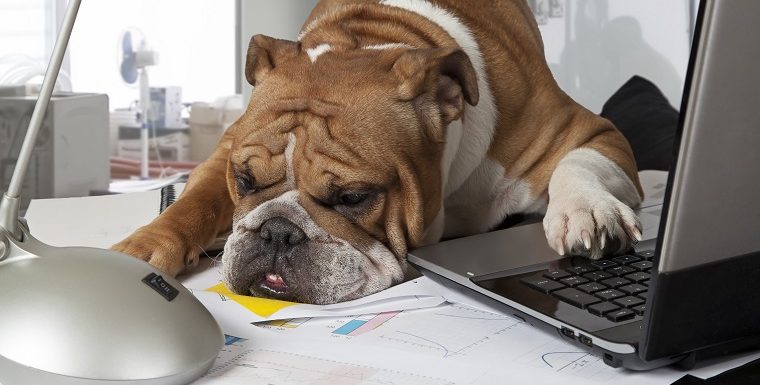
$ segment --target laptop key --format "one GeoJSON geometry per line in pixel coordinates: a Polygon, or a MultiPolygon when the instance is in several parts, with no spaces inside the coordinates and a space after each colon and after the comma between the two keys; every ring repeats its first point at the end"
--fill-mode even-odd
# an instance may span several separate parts
{"type": "Polygon", "coordinates": [[[566,288],[559,290],[555,291],[551,294],[557,297],[563,301],[568,303],[574,306],[584,309],[589,305],[600,302],[602,301],[598,298],[593,296],[582,292],[573,288],[566,288]]]}
{"type": "Polygon", "coordinates": [[[606,317],[610,320],[614,322],[619,322],[633,318],[635,315],[634,311],[627,309],[619,309],[606,314],[606,317]]]}
{"type": "Polygon", "coordinates": [[[608,313],[612,311],[620,309],[621,308],[609,302],[602,302],[588,306],[588,311],[593,314],[599,316],[603,316],[608,313]]]}
{"type": "Polygon", "coordinates": [[[637,315],[643,316],[644,313],[646,308],[646,304],[640,304],[642,305],[635,306],[631,308],[637,315]]]}
{"type": "Polygon", "coordinates": [[[618,265],[617,263],[610,260],[599,260],[591,262],[591,265],[597,268],[601,269],[605,269],[618,265]]]}
{"type": "Polygon", "coordinates": [[[651,277],[649,273],[641,272],[637,272],[635,273],[629,274],[624,276],[624,278],[628,279],[635,282],[641,282],[649,280],[651,277]]]}
{"type": "Polygon", "coordinates": [[[617,287],[625,285],[632,283],[632,282],[627,279],[620,277],[614,277],[601,281],[602,284],[612,287],[617,287]]]}
{"type": "Polygon", "coordinates": [[[622,307],[629,308],[645,303],[645,300],[641,298],[633,296],[625,296],[627,297],[618,298],[612,301],[614,303],[622,307]]]}
{"type": "Polygon", "coordinates": [[[589,280],[579,276],[570,276],[570,277],[559,280],[562,284],[567,285],[565,286],[573,287],[589,282],[589,280]]]}
{"type": "Polygon", "coordinates": [[[573,274],[578,275],[582,275],[582,274],[597,270],[598,269],[594,267],[589,265],[582,265],[578,266],[574,266],[564,269],[567,271],[573,274]]]}
{"type": "Polygon", "coordinates": [[[612,259],[612,260],[618,263],[623,264],[627,264],[640,261],[642,260],[641,258],[633,255],[624,255],[613,258],[612,259]]]}
{"type": "Polygon", "coordinates": [[[653,259],[654,255],[654,250],[646,250],[648,251],[644,251],[636,253],[637,256],[642,258],[643,259],[650,261],[653,259]]]}
{"type": "Polygon", "coordinates": [[[531,276],[520,279],[520,281],[528,286],[532,288],[540,291],[546,294],[548,294],[553,291],[567,287],[560,283],[544,277],[538,276],[531,276]]]}
{"type": "Polygon", "coordinates": [[[634,283],[634,284],[625,285],[617,288],[619,290],[626,293],[630,295],[636,295],[640,293],[648,291],[648,287],[638,284],[634,283]]]}
{"type": "Polygon", "coordinates": [[[605,271],[611,274],[618,276],[623,276],[627,274],[633,273],[637,271],[637,269],[630,267],[622,265],[618,265],[620,266],[616,266],[606,269],[605,271]]]}
{"type": "Polygon", "coordinates": [[[583,277],[592,281],[600,281],[609,278],[613,277],[613,275],[601,270],[597,270],[599,271],[594,271],[586,273],[582,275],[583,277]]]}
{"type": "Polygon", "coordinates": [[[610,300],[621,297],[625,296],[626,294],[620,291],[613,289],[607,289],[594,293],[594,295],[602,299],[606,300],[610,300]]]}
{"type": "Polygon", "coordinates": [[[583,284],[576,287],[577,289],[590,294],[599,291],[603,290],[608,288],[608,287],[600,283],[596,282],[591,282],[589,283],[583,284]]]}
{"type": "Polygon", "coordinates": [[[651,261],[639,261],[641,262],[636,262],[629,265],[630,266],[637,269],[641,271],[648,271],[652,268],[653,264],[651,261]]]}
{"type": "Polygon", "coordinates": [[[549,278],[553,280],[558,280],[571,276],[571,274],[570,273],[563,270],[550,270],[548,271],[543,273],[543,277],[549,278]]]}

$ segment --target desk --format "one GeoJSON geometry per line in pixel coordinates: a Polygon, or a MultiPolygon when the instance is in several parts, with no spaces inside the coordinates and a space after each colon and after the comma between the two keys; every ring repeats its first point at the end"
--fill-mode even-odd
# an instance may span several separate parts
{"type": "MultiPolygon", "coordinates": [[[[411,292],[440,295],[451,303],[415,310],[392,311],[387,308],[378,314],[356,306],[354,314],[336,317],[290,318],[271,323],[252,325],[245,321],[250,317],[246,310],[216,294],[202,290],[209,285],[199,283],[203,277],[218,281],[217,265],[210,257],[195,272],[180,278],[200,297],[212,298],[238,313],[223,323],[237,327],[234,331],[225,328],[230,336],[214,370],[196,384],[419,384],[426,385],[459,384],[500,385],[506,382],[517,384],[608,384],[623,385],[670,384],[686,374],[671,367],[643,373],[637,373],[607,367],[598,359],[563,342],[559,336],[548,334],[512,317],[491,312],[488,306],[423,279],[403,284],[416,286],[407,289],[411,292]]],[[[33,202],[27,214],[32,233],[43,241],[59,246],[76,245],[107,247],[157,215],[158,192],[114,196],[79,198],[33,202]],[[112,213],[108,218],[122,218],[117,222],[103,220],[102,212],[112,213]]],[[[760,352],[703,363],[689,374],[705,378],[760,357],[760,352]]],[[[230,316],[218,308],[211,308],[218,319],[230,316]]],[[[663,184],[653,179],[652,186],[663,184]]]]}

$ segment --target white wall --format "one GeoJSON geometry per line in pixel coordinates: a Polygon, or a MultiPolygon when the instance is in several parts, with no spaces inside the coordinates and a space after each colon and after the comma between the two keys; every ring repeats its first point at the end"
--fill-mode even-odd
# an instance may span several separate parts
{"type": "Polygon", "coordinates": [[[241,0],[240,20],[239,53],[240,63],[238,75],[242,93],[247,104],[252,88],[246,81],[244,72],[247,49],[250,38],[258,33],[282,39],[295,40],[305,20],[318,0],[241,0]]]}
{"type": "MultiPolygon", "coordinates": [[[[545,44],[546,57],[560,86],[578,101],[595,112],[599,112],[604,102],[633,75],[638,74],[654,82],[677,109],[679,105],[689,56],[691,23],[688,5],[698,0],[559,0],[565,9],[562,17],[550,17],[540,27],[545,44]]],[[[239,53],[241,62],[238,76],[246,101],[251,90],[243,73],[246,49],[251,35],[261,33],[280,38],[295,39],[302,23],[317,0],[242,0],[239,53]]],[[[548,0],[530,0],[534,2],[549,4],[548,0]]]]}
{"type": "Polygon", "coordinates": [[[599,112],[604,102],[623,84],[632,76],[638,74],[654,82],[663,92],[674,107],[679,108],[685,74],[689,56],[691,24],[689,9],[690,0],[566,0],[561,2],[564,6],[564,16],[560,18],[548,18],[546,24],[540,26],[544,41],[547,60],[560,86],[569,94],[592,111],[599,112]]]}

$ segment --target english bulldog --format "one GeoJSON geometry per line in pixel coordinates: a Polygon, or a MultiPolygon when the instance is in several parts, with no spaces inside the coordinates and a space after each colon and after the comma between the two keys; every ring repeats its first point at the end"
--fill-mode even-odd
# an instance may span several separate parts
{"type": "Polygon", "coordinates": [[[408,249],[450,238],[486,232],[514,213],[544,213],[543,225],[549,245],[561,255],[576,254],[595,258],[625,250],[641,238],[640,223],[632,210],[643,198],[631,146],[612,124],[576,103],[558,87],[544,59],[541,35],[527,3],[519,0],[322,0],[311,13],[296,42],[258,35],[251,38],[245,68],[246,78],[254,87],[247,110],[225,133],[214,153],[193,172],[180,199],[161,215],[113,248],[147,261],[171,276],[197,264],[200,252],[219,234],[231,231],[222,256],[223,282],[235,293],[321,304],[350,300],[385,289],[416,274],[404,260],[408,249]]]}

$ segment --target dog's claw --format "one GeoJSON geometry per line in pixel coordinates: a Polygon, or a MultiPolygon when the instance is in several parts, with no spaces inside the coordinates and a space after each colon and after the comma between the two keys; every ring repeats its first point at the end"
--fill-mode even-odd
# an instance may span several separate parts
{"type": "Polygon", "coordinates": [[[587,250],[591,250],[591,238],[589,233],[586,229],[581,232],[581,236],[585,249],[587,250]]]}

